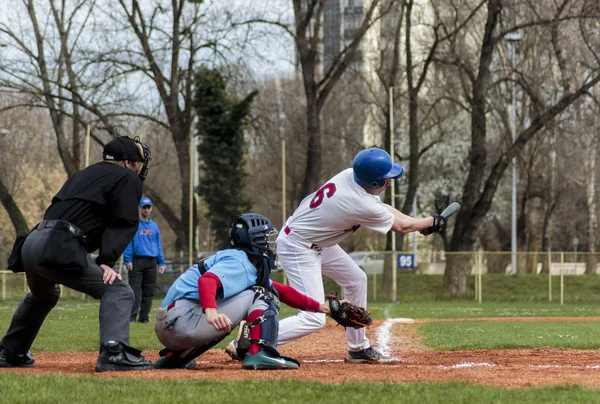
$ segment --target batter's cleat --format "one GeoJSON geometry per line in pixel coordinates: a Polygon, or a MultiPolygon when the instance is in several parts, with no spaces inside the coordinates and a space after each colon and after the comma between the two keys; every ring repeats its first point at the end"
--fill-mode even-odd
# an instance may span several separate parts
{"type": "Polygon", "coordinates": [[[253,355],[247,353],[244,358],[243,363],[243,369],[252,370],[257,370],[296,369],[300,366],[298,363],[293,361],[288,358],[271,356],[266,351],[260,351],[253,355]]]}
{"type": "Polygon", "coordinates": [[[153,366],[151,361],[145,359],[139,350],[128,346],[122,343],[114,341],[110,341],[102,344],[95,368],[96,372],[115,371],[152,370],[153,366]]]}
{"type": "Polygon", "coordinates": [[[389,361],[391,360],[391,358],[382,354],[371,347],[360,351],[352,352],[354,351],[348,351],[345,361],[349,363],[379,363],[389,361]]]}
{"type": "Polygon", "coordinates": [[[0,346],[0,368],[29,368],[34,366],[34,360],[30,351],[25,354],[12,354],[5,348],[0,346]]]}
{"type": "Polygon", "coordinates": [[[169,354],[162,357],[154,362],[154,369],[194,369],[196,365],[196,361],[193,359],[183,359],[175,355],[169,354]]]}
{"type": "Polygon", "coordinates": [[[232,360],[236,360],[241,361],[243,360],[238,356],[237,351],[237,339],[233,339],[227,346],[225,350],[226,353],[230,356],[232,360]]]}

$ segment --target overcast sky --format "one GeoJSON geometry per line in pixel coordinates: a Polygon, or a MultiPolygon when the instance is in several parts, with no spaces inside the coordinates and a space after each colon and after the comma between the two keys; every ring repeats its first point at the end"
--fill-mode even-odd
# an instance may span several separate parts
{"type": "MultiPolygon", "coordinates": [[[[263,39],[258,40],[255,49],[254,55],[249,55],[248,63],[255,73],[259,76],[288,75],[293,73],[294,67],[294,45],[293,38],[281,28],[265,24],[261,24],[256,27],[264,31],[265,35],[263,39]]],[[[228,4],[240,10],[240,14],[244,14],[250,16],[263,16],[267,19],[281,21],[291,24],[294,22],[292,0],[226,0],[222,3],[228,4]]]]}

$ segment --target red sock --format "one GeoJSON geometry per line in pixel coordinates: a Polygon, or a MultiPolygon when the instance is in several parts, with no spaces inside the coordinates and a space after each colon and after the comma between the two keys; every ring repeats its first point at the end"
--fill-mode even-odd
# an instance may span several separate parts
{"type": "MultiPolygon", "coordinates": [[[[257,324],[251,328],[250,335],[251,340],[259,340],[261,335],[261,324],[257,324]]],[[[263,311],[259,310],[255,310],[248,315],[247,319],[248,323],[251,323],[260,317],[263,311]]],[[[260,344],[252,343],[249,349],[249,354],[254,355],[260,351],[260,344]]]]}

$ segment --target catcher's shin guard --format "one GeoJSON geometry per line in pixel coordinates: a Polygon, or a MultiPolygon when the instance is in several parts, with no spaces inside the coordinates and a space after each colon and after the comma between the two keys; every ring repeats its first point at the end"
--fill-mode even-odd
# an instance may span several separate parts
{"type": "Polygon", "coordinates": [[[243,360],[242,369],[258,369],[262,370],[275,369],[297,369],[300,365],[298,361],[292,358],[281,356],[277,350],[278,326],[277,312],[274,304],[269,303],[269,307],[261,313],[258,309],[249,314],[248,321],[242,327],[238,344],[238,353],[243,360]],[[239,349],[241,344],[242,350],[239,349]]]}
{"type": "Polygon", "coordinates": [[[237,357],[243,359],[247,352],[249,351],[252,344],[258,344],[261,349],[278,354],[277,348],[278,342],[278,312],[275,300],[265,300],[269,306],[262,312],[259,317],[252,321],[244,322],[240,324],[240,330],[237,341],[237,357]],[[254,339],[251,336],[251,329],[258,326],[260,330],[260,339],[254,339]]]}

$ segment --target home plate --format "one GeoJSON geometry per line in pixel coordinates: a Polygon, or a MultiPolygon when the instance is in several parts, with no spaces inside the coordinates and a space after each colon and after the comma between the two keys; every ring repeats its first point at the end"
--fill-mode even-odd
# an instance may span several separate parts
{"type": "Polygon", "coordinates": [[[408,324],[416,322],[411,318],[395,318],[391,319],[385,320],[388,321],[391,323],[406,323],[408,324]]]}

